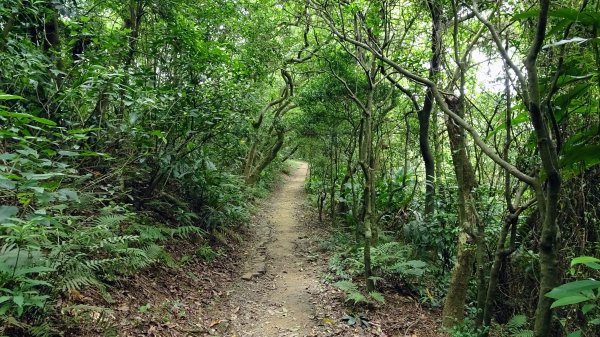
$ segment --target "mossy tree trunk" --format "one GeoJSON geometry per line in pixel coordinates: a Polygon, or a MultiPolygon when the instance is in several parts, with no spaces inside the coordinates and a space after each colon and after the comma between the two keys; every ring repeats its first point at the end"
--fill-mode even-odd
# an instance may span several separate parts
{"type": "MultiPolygon", "coordinates": [[[[458,187],[458,219],[461,230],[457,247],[457,261],[452,271],[450,283],[443,309],[443,326],[450,327],[463,320],[468,287],[473,270],[473,263],[475,259],[475,251],[472,246],[475,237],[472,232],[479,226],[473,191],[476,185],[476,180],[473,168],[467,153],[464,131],[449,118],[445,118],[453,164],[458,187]]],[[[448,107],[460,116],[464,116],[463,99],[452,97],[448,99],[448,107]]]]}

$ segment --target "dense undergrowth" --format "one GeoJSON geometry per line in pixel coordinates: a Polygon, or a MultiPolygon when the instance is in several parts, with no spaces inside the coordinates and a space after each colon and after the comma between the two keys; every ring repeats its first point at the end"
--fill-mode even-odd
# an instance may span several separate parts
{"type": "MultiPolygon", "coordinates": [[[[97,315],[103,312],[103,306],[112,304],[111,290],[133,274],[159,264],[172,268],[179,268],[190,259],[214,260],[218,249],[235,240],[240,228],[248,219],[255,199],[266,195],[275,178],[266,178],[254,187],[247,186],[241,177],[232,173],[219,171],[207,160],[181,162],[179,169],[190,173],[168,180],[150,199],[139,180],[150,173],[151,167],[125,157],[118,153],[100,153],[83,147],[99,130],[71,130],[56,125],[53,121],[25,113],[9,112],[5,106],[0,112],[2,123],[8,127],[0,133],[0,184],[1,188],[0,227],[0,316],[3,335],[51,336],[70,329],[72,315],[97,315]],[[198,248],[195,255],[175,260],[164,247],[167,243],[180,240],[192,241],[198,248]],[[100,296],[91,305],[79,303],[82,293],[96,293],[100,296]]],[[[283,164],[270,167],[269,177],[277,177],[272,172],[279,170],[283,164]]],[[[19,97],[1,96],[5,100],[19,97]]],[[[137,148],[134,155],[141,156],[137,148]]],[[[119,151],[129,151],[124,146],[119,151]]]]}
{"type": "MultiPolygon", "coordinates": [[[[456,250],[450,247],[458,238],[453,202],[439,202],[436,217],[424,220],[418,211],[423,205],[403,194],[411,191],[411,182],[397,192],[401,202],[394,203],[394,208],[386,207],[388,188],[382,188],[376,206],[389,212],[389,216],[382,216],[377,241],[371,248],[371,265],[376,291],[367,291],[364,280],[364,236],[355,234],[362,229],[354,219],[352,207],[355,198],[361,198],[362,190],[349,191],[336,199],[336,219],[327,217],[331,208],[330,199],[323,197],[325,185],[314,171],[306,185],[311,203],[317,211],[323,211],[322,221],[330,226],[331,235],[322,240],[319,247],[330,255],[327,273],[322,275],[323,280],[344,292],[348,311],[360,316],[367,309],[385,310],[385,298],[394,295],[404,297],[408,303],[417,302],[422,306],[439,313],[446,297],[451,275],[450,271],[456,261],[456,250]]],[[[566,335],[573,337],[592,335],[600,322],[596,311],[600,281],[597,281],[600,259],[585,256],[572,259],[567,283],[554,289],[548,296],[553,299],[563,330],[572,332],[566,335]]],[[[469,300],[465,308],[466,318],[459,324],[441,330],[453,337],[475,337],[486,335],[501,337],[525,337],[534,336],[529,316],[533,300],[522,297],[510,297],[507,293],[496,300],[507,312],[498,313],[496,322],[487,328],[478,327],[476,320],[479,314],[477,307],[478,282],[472,279],[467,286],[469,300]]],[[[531,291],[529,287],[520,283],[535,280],[538,256],[531,247],[530,233],[519,232],[523,245],[515,249],[510,258],[511,265],[504,266],[501,287],[506,292],[524,292],[531,291]]],[[[501,222],[502,214],[495,198],[487,198],[487,202],[479,204],[482,220],[489,222],[501,222]]],[[[497,228],[491,227],[486,231],[487,245],[493,246],[499,234],[497,228]]],[[[536,218],[536,212],[530,212],[524,217],[522,225],[526,226],[536,218]]],[[[452,200],[453,190],[442,191],[448,200],[452,200]]],[[[484,196],[490,193],[481,186],[476,192],[484,196]]],[[[393,178],[387,184],[395,184],[393,178]]]]}

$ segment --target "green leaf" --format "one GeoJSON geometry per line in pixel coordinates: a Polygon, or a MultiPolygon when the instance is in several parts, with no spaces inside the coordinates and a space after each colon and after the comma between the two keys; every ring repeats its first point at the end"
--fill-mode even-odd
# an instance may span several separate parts
{"type": "Polygon", "coordinates": [[[344,322],[345,320],[348,325],[352,326],[356,324],[356,318],[350,315],[345,315],[342,319],[344,322]]]}
{"type": "Polygon", "coordinates": [[[568,334],[567,337],[581,337],[582,333],[582,331],[580,330],[576,330],[578,331],[574,331],[568,334]]]}
{"type": "MultiPolygon", "coordinates": [[[[589,82],[584,82],[573,86],[572,88],[563,94],[556,96],[554,100],[555,105],[560,106],[563,110],[567,111],[570,103],[574,100],[579,97],[584,97],[589,91],[591,86],[589,82]]],[[[563,120],[566,116],[557,116],[557,121],[559,122],[563,120]]]]}
{"type": "MultiPolygon", "coordinates": [[[[572,8],[562,8],[548,12],[548,16],[559,18],[566,19],[572,22],[579,22],[586,25],[591,25],[599,21],[598,15],[594,15],[597,13],[585,12],[580,12],[579,10],[572,8]]],[[[512,18],[514,20],[522,20],[537,17],[540,12],[538,8],[534,8],[527,11],[515,14],[512,18]]]]}
{"type": "Polygon", "coordinates": [[[24,303],[24,297],[21,295],[14,295],[12,299],[15,304],[20,307],[22,307],[24,303]]]}
{"type": "Polygon", "coordinates": [[[50,179],[56,177],[63,176],[66,174],[55,172],[52,173],[36,174],[28,172],[27,173],[23,173],[23,175],[26,179],[35,180],[45,180],[50,179]]]}
{"type": "Polygon", "coordinates": [[[0,100],[18,100],[23,99],[23,97],[15,95],[1,94],[0,95],[0,100]]]}
{"type": "Polygon", "coordinates": [[[596,305],[592,303],[590,303],[583,305],[582,310],[582,311],[584,315],[591,311],[592,310],[596,307],[596,305]]]}
{"type": "Polygon", "coordinates": [[[572,296],[569,296],[561,298],[557,300],[552,303],[551,308],[554,308],[569,305],[575,304],[590,300],[588,297],[581,295],[576,295],[572,296]]]}
{"type": "Polygon", "coordinates": [[[10,308],[10,305],[8,303],[4,303],[1,307],[0,305],[0,316],[2,316],[6,315],[6,314],[10,308]]]}
{"type": "Polygon", "coordinates": [[[0,206],[0,223],[6,220],[6,219],[14,217],[18,212],[19,211],[18,207],[12,206],[0,206]]]}
{"type": "Polygon", "coordinates": [[[73,135],[80,134],[85,134],[92,131],[97,131],[102,129],[98,128],[83,128],[81,129],[74,129],[67,132],[67,134],[73,135]]]}
{"type": "Polygon", "coordinates": [[[62,156],[69,157],[78,156],[79,154],[79,153],[71,151],[61,150],[57,152],[59,153],[58,154],[62,156]]]}
{"type": "Polygon", "coordinates": [[[19,156],[13,153],[3,153],[1,154],[0,155],[0,160],[12,160],[19,156]]]}
{"type": "Polygon", "coordinates": [[[548,292],[545,296],[550,298],[559,299],[569,296],[577,294],[578,296],[581,291],[588,290],[596,289],[600,288],[600,281],[594,280],[579,280],[577,281],[569,282],[553,289],[552,291],[548,292]]]}
{"type": "Polygon", "coordinates": [[[384,280],[384,278],[377,276],[370,276],[369,279],[373,281],[374,284],[378,284],[376,283],[384,280]]]}
{"type": "Polygon", "coordinates": [[[599,270],[600,268],[600,259],[594,257],[588,256],[579,256],[581,257],[574,258],[571,262],[570,267],[573,267],[579,264],[583,264],[593,269],[599,270]]]}
{"type": "Polygon", "coordinates": [[[45,125],[54,126],[58,125],[56,123],[50,120],[43,118],[34,116],[30,114],[24,113],[20,113],[4,111],[0,111],[0,116],[17,118],[18,119],[32,120],[45,125]]]}
{"type": "Polygon", "coordinates": [[[64,189],[59,189],[56,193],[68,199],[72,200],[76,202],[80,202],[77,192],[71,189],[63,188],[64,189]]]}
{"type": "MultiPolygon", "coordinates": [[[[55,268],[40,266],[35,266],[37,267],[21,268],[20,268],[15,271],[15,275],[20,276],[30,274],[46,273],[55,271],[56,269],[55,268]]],[[[42,283],[37,283],[38,281],[37,281],[33,282],[38,285],[48,285],[48,283],[43,281],[39,281],[40,282],[44,282],[42,283]]]]}
{"type": "MultiPolygon", "coordinates": [[[[521,112],[510,121],[511,126],[515,126],[526,122],[529,121],[529,116],[527,112],[521,112]]],[[[506,125],[507,124],[503,123],[499,125],[496,128],[486,136],[486,140],[487,140],[491,139],[494,135],[502,130],[506,129],[506,125]]]]}
{"type": "Polygon", "coordinates": [[[34,186],[29,186],[25,188],[32,190],[37,193],[40,194],[44,193],[45,189],[44,187],[34,186]]]}
{"type": "Polygon", "coordinates": [[[1,176],[0,177],[0,188],[3,188],[8,190],[12,190],[16,188],[16,184],[10,180],[7,179],[1,176]]]}
{"type": "Polygon", "coordinates": [[[531,330],[521,330],[513,333],[512,337],[532,337],[534,336],[534,332],[531,330]]]}
{"type": "Polygon", "coordinates": [[[412,260],[405,262],[405,265],[409,266],[413,268],[425,268],[427,265],[427,263],[423,261],[419,260],[412,260]]]}
{"type": "Polygon", "coordinates": [[[39,158],[39,154],[37,150],[27,147],[26,148],[18,150],[15,151],[25,156],[32,156],[35,158],[39,158]]]}
{"type": "Polygon", "coordinates": [[[514,329],[521,328],[525,326],[528,320],[528,317],[524,315],[515,315],[506,323],[507,327],[514,329]]]}
{"type": "Polygon", "coordinates": [[[530,10],[523,12],[514,14],[511,20],[516,20],[514,21],[526,19],[538,16],[539,14],[539,9],[530,9],[530,10]]]}
{"type": "Polygon", "coordinates": [[[587,161],[594,163],[599,162],[600,145],[592,145],[582,144],[584,145],[574,146],[565,153],[563,155],[560,161],[561,167],[566,167],[571,165],[575,163],[587,161]]]}

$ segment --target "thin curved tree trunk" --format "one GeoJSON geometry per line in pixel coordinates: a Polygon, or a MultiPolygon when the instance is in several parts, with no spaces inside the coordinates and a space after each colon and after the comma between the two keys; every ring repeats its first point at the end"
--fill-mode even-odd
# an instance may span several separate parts
{"type": "MultiPolygon", "coordinates": [[[[435,99],[431,88],[427,88],[424,104],[422,109],[418,111],[419,129],[419,148],[424,162],[426,179],[425,180],[426,185],[425,202],[425,216],[432,216],[435,210],[435,162],[429,141],[429,131],[431,116],[435,99]]],[[[441,60],[442,11],[441,3],[437,0],[428,0],[428,5],[432,20],[431,43],[432,56],[430,62],[429,79],[434,83],[440,70],[441,60]]]]}
{"type": "Polygon", "coordinates": [[[550,0],[540,0],[540,12],[538,18],[537,27],[533,43],[525,62],[525,66],[528,75],[527,79],[529,99],[528,110],[535,134],[543,168],[547,177],[544,183],[536,184],[535,189],[542,221],[542,227],[539,245],[540,265],[540,279],[538,299],[535,315],[534,337],[544,337],[549,335],[551,330],[551,304],[554,299],[544,296],[557,285],[558,277],[557,244],[558,227],[557,223],[559,194],[561,186],[561,178],[558,160],[558,154],[554,143],[550,136],[549,126],[545,118],[546,113],[540,95],[540,88],[537,70],[537,58],[544,42],[550,4],[550,0]]]}
{"type": "Polygon", "coordinates": [[[367,291],[372,291],[375,289],[374,282],[372,278],[371,255],[371,247],[373,235],[374,218],[373,201],[374,186],[373,175],[373,170],[371,166],[372,148],[372,124],[373,98],[374,93],[371,89],[368,94],[366,109],[363,115],[364,122],[363,133],[363,137],[361,147],[361,154],[360,163],[365,177],[364,200],[365,215],[363,224],[364,236],[364,253],[363,257],[364,263],[364,275],[367,291]]]}

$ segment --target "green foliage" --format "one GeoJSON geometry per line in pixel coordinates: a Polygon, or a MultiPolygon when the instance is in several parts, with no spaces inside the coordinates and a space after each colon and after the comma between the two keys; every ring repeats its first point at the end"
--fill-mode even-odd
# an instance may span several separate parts
{"type": "Polygon", "coordinates": [[[347,314],[343,316],[341,320],[350,326],[356,326],[365,329],[369,328],[370,325],[369,320],[366,316],[358,314],[347,314]]]}
{"type": "MultiPolygon", "coordinates": [[[[82,148],[79,144],[88,142],[100,129],[69,130],[48,119],[25,113],[8,112],[1,107],[0,120],[10,127],[0,131],[0,141],[10,142],[4,153],[0,153],[0,198],[4,204],[0,209],[0,237],[4,243],[0,252],[0,313],[19,319],[54,309],[46,303],[55,301],[58,297],[91,288],[96,289],[106,301],[111,302],[109,284],[129,276],[156,263],[162,263],[174,268],[179,266],[161,245],[172,239],[201,240],[211,230],[239,224],[248,219],[248,191],[240,178],[232,174],[197,169],[190,186],[198,186],[204,193],[194,195],[200,206],[168,199],[164,207],[181,225],[169,226],[157,224],[155,219],[134,211],[131,206],[122,202],[121,198],[132,200],[131,192],[124,190],[123,184],[116,186],[94,179],[102,173],[81,174],[78,167],[90,160],[98,161],[111,160],[109,156],[82,148]],[[191,211],[194,206],[200,210],[191,211]]],[[[10,324],[25,330],[38,329],[42,334],[48,323],[30,325],[16,320],[21,324],[10,324]]],[[[218,253],[204,249],[199,256],[208,260],[214,259],[218,253]]],[[[2,94],[2,100],[21,98],[2,94]]],[[[160,209],[160,205],[148,203],[149,207],[160,209]]]]}
{"type": "Polygon", "coordinates": [[[199,214],[204,220],[208,227],[211,231],[229,226],[238,226],[248,220],[249,216],[246,187],[240,176],[229,174],[222,174],[215,171],[207,171],[195,184],[205,189],[202,198],[206,201],[199,214]]]}
{"type": "Polygon", "coordinates": [[[42,278],[50,272],[55,271],[53,268],[45,267],[38,262],[34,256],[39,254],[39,250],[31,254],[26,250],[21,250],[16,244],[5,244],[0,250],[0,315],[15,315],[17,318],[23,315],[26,309],[34,307],[43,308],[45,303],[49,296],[42,294],[45,289],[50,289],[54,286],[42,278]]]}
{"type": "MultiPolygon", "coordinates": [[[[414,260],[410,258],[413,253],[412,247],[396,241],[391,241],[371,248],[371,261],[375,275],[370,278],[376,285],[382,282],[387,282],[397,286],[407,287],[432,297],[427,287],[430,281],[427,281],[429,274],[428,264],[420,260],[414,260]]],[[[320,243],[320,248],[334,251],[329,260],[329,270],[334,275],[330,278],[341,280],[334,283],[334,286],[345,293],[348,301],[355,303],[384,303],[384,299],[381,293],[377,292],[366,293],[361,291],[359,287],[350,279],[362,276],[364,266],[362,257],[363,253],[363,248],[344,249],[353,243],[349,235],[341,232],[336,232],[320,243]]],[[[428,297],[424,295],[422,300],[426,301],[428,297]]]]}
{"type": "Polygon", "coordinates": [[[382,304],[386,302],[385,301],[383,294],[375,291],[364,294],[364,293],[360,291],[358,286],[349,280],[344,280],[336,282],[333,286],[341,290],[345,293],[346,297],[346,302],[350,301],[355,305],[363,303],[378,303],[382,304]]]}
{"type": "MultiPolygon", "coordinates": [[[[580,312],[585,318],[586,324],[579,326],[575,330],[570,333],[570,336],[581,334],[585,335],[593,331],[597,331],[597,328],[600,324],[600,313],[597,308],[600,303],[600,282],[592,278],[571,281],[559,286],[544,295],[554,300],[550,308],[555,308],[568,307],[571,311],[575,310],[580,312]]],[[[600,259],[589,256],[580,256],[572,259],[570,266],[572,274],[578,274],[575,268],[579,265],[584,265],[593,272],[600,270],[600,259]]],[[[577,323],[568,321],[568,317],[561,319],[561,324],[567,328],[569,324],[577,323]]]]}
{"type": "Polygon", "coordinates": [[[527,316],[523,315],[515,315],[503,326],[501,328],[499,332],[500,336],[505,337],[534,337],[534,332],[528,329],[529,323],[528,325],[529,320],[527,316]]]}
{"type": "Polygon", "coordinates": [[[215,260],[219,255],[219,253],[214,251],[212,247],[208,244],[204,244],[197,248],[196,253],[198,257],[207,262],[211,262],[215,260]]]}
{"type": "Polygon", "coordinates": [[[371,252],[372,256],[372,262],[375,268],[379,268],[384,275],[389,275],[398,276],[407,281],[416,280],[423,276],[427,269],[427,263],[420,260],[408,260],[412,253],[410,246],[395,241],[391,242],[385,243],[373,248],[371,252]]]}
{"type": "Polygon", "coordinates": [[[377,195],[377,209],[384,209],[391,214],[395,214],[400,210],[406,208],[412,200],[411,189],[414,182],[415,176],[413,173],[408,172],[403,168],[398,170],[387,179],[378,181],[376,188],[379,192],[377,195]]]}
{"type": "Polygon", "coordinates": [[[477,328],[475,322],[470,318],[465,318],[463,322],[458,323],[458,322],[449,328],[443,328],[451,337],[478,337],[482,335],[486,330],[486,328],[477,328]]]}
{"type": "MultiPolygon", "coordinates": [[[[451,270],[455,255],[454,246],[458,239],[459,229],[457,225],[457,215],[455,211],[456,204],[447,198],[440,198],[437,203],[437,213],[432,217],[426,218],[418,216],[410,220],[403,228],[403,238],[415,248],[415,255],[421,257],[425,260],[435,260],[440,261],[439,268],[442,272],[451,270]]],[[[442,195],[452,196],[454,192],[452,187],[447,189],[442,187],[437,192],[442,195]]]]}
{"type": "MultiPolygon", "coordinates": [[[[543,145],[553,143],[557,149],[560,179],[564,182],[557,205],[561,230],[566,257],[574,254],[571,247],[581,247],[577,254],[597,253],[590,241],[598,236],[599,170],[598,2],[550,1],[546,34],[540,44],[535,77],[525,68],[515,82],[513,70],[504,75],[502,61],[519,69],[531,43],[540,8],[513,0],[492,9],[488,2],[481,2],[481,14],[489,17],[491,27],[503,27],[497,45],[484,38],[472,40],[481,23],[462,2],[431,1],[429,10],[439,6],[442,17],[440,75],[429,69],[432,50],[422,37],[432,35],[422,2],[318,1],[307,4],[301,1],[37,1],[15,0],[0,3],[0,221],[0,306],[23,331],[43,335],[44,317],[56,317],[54,302],[65,292],[94,289],[110,301],[110,285],[158,262],[176,268],[194,256],[210,262],[222,252],[207,240],[226,243],[233,230],[249,219],[252,199],[266,195],[283,166],[280,155],[303,143],[297,153],[311,162],[307,189],[314,204],[348,235],[323,242],[321,248],[334,253],[329,263],[334,279],[351,279],[362,274],[365,205],[373,201],[372,281],[417,288],[422,298],[440,302],[456,257],[456,243],[460,232],[472,230],[471,238],[482,243],[479,267],[486,274],[507,208],[522,211],[522,205],[505,205],[534,198],[529,188],[521,191],[514,178],[503,178],[504,171],[466,136],[465,149],[478,183],[471,192],[482,234],[458,222],[460,170],[454,166],[442,115],[432,113],[427,138],[436,164],[436,211],[423,217],[422,147],[417,132],[427,125],[415,111],[425,112],[422,82],[407,73],[430,78],[446,95],[465,85],[464,119],[486,144],[516,169],[533,175],[543,184],[547,174],[540,164],[543,145]],[[191,240],[199,249],[176,262],[162,247],[172,240],[191,240]],[[539,122],[532,118],[531,104],[523,78],[537,82],[544,116],[539,122]],[[246,167],[270,158],[272,148],[276,153],[266,167],[257,171],[258,183],[248,188],[246,167]],[[359,47],[338,36],[340,32],[361,40],[359,47]],[[534,131],[541,122],[548,139],[538,139],[534,131]],[[405,70],[393,72],[388,61],[393,59],[405,70]],[[498,85],[509,76],[506,94],[498,85]],[[464,51],[464,67],[454,68],[464,51]],[[39,323],[40,333],[31,332],[32,323],[39,323]],[[366,140],[367,115],[372,123],[366,140]],[[365,186],[372,169],[373,185],[365,186]],[[362,48],[372,44],[378,53],[362,48]],[[449,26],[455,14],[462,18],[449,26]],[[373,107],[363,104],[371,96],[373,107]]],[[[509,241],[517,248],[502,264],[502,274],[511,280],[502,284],[512,301],[501,301],[515,312],[533,312],[532,301],[522,289],[539,279],[539,218],[533,204],[522,214],[532,221],[518,221],[509,241]]],[[[591,323],[584,327],[593,333],[599,295],[594,273],[600,263],[590,258],[580,258],[570,267],[579,273],[577,279],[550,292],[559,316],[575,310],[591,323]],[[592,269],[582,273],[580,263],[592,269]]],[[[352,290],[353,302],[382,300],[377,293],[363,294],[352,290]]],[[[568,321],[568,328],[583,323],[568,321]]]]}
{"type": "MultiPolygon", "coordinates": [[[[399,242],[393,241],[371,248],[371,256],[373,269],[384,278],[396,278],[409,283],[415,283],[421,279],[427,271],[427,263],[420,260],[411,260],[412,248],[399,242]]],[[[353,276],[357,276],[362,273],[363,263],[362,258],[363,252],[363,248],[358,248],[352,255],[342,259],[339,257],[334,256],[330,263],[331,268],[338,272],[338,276],[343,276],[345,271],[353,276]]]]}
{"type": "MultiPolygon", "coordinates": [[[[262,172],[257,186],[247,187],[243,175],[244,160],[254,136],[263,137],[260,158],[273,140],[269,130],[256,135],[250,121],[278,92],[280,85],[272,70],[282,67],[297,31],[278,25],[285,18],[294,18],[283,8],[245,1],[200,3],[178,0],[173,2],[149,1],[30,1],[19,0],[0,3],[0,63],[0,228],[0,293],[2,313],[12,316],[16,333],[42,335],[47,325],[91,325],[94,334],[108,326],[96,327],[94,320],[73,321],[56,312],[58,300],[78,291],[95,291],[111,302],[111,287],[134,273],[160,263],[176,269],[187,260],[175,261],[163,247],[175,240],[186,240],[200,246],[197,256],[212,261],[222,252],[207,245],[210,236],[223,238],[249,219],[253,199],[267,194],[281,168],[278,158],[262,172]]],[[[68,308],[82,313],[73,316],[111,318],[107,312],[84,306],[68,308]]],[[[267,117],[274,126],[288,128],[286,119],[267,117]]]]}

